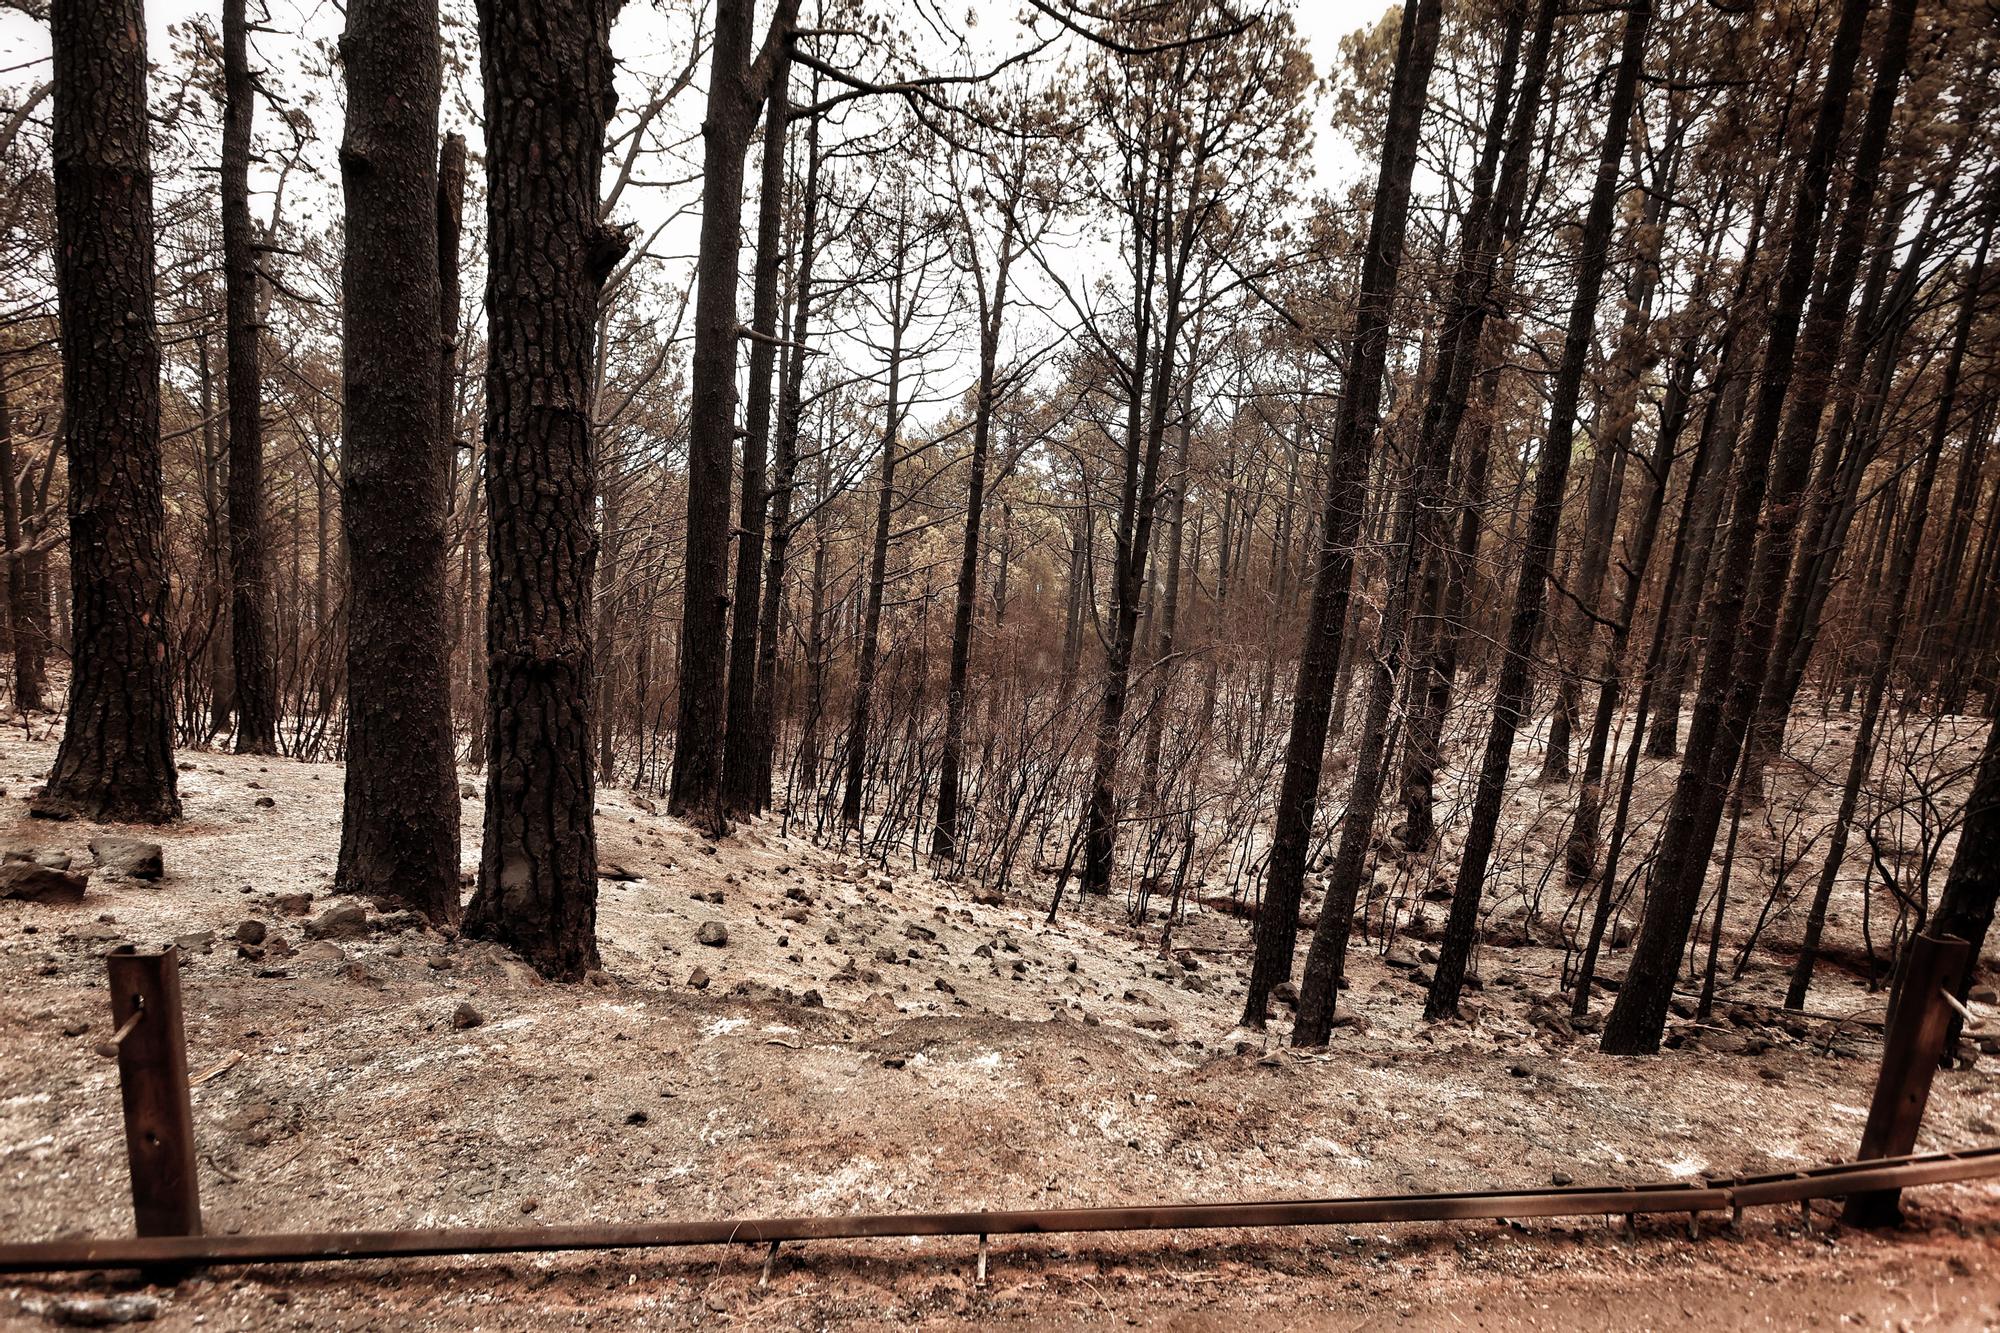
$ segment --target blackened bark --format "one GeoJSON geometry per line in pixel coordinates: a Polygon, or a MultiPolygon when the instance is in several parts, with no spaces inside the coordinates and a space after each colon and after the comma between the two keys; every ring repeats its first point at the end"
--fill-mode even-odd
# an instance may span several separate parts
{"type": "MultiPolygon", "coordinates": [[[[723,753],[726,712],[729,520],[736,399],[740,233],[745,155],[776,55],[772,47],[752,66],[753,0],[717,0],[707,112],[703,125],[704,169],[691,377],[683,619],[679,658],[680,681],[674,758],[669,797],[669,811],[715,833],[724,829],[723,753]]],[[[798,0],[780,0],[770,29],[775,43],[786,42],[798,0]]]]}
{"type": "Polygon", "coordinates": [[[766,108],[752,300],[753,341],[749,357],[749,384],[742,459],[733,613],[730,633],[724,738],[724,805],[730,815],[751,814],[761,808],[755,700],[767,499],[766,471],[770,434],[779,309],[778,277],[782,259],[782,219],[790,62],[780,46],[766,108]]]}
{"type": "MultiPolygon", "coordinates": [[[[1928,934],[1964,939],[1972,945],[1968,956],[1975,962],[1982,956],[2000,895],[2000,708],[1994,708],[1995,717],[1967,800],[1957,850],[1943,890],[1928,927],[1928,934]]],[[[1961,1002],[1965,999],[1973,976],[1970,967],[1954,988],[1961,1002]]]]}
{"type": "Polygon", "coordinates": [[[1495,838],[1516,732],[1526,703],[1531,657],[1542,623],[1568,471],[1581,386],[1594,336],[1596,313],[1606,265],[1621,160],[1628,137],[1652,11],[1651,0],[1635,0],[1627,10],[1619,58],[1595,180],[1583,226],[1578,257],[1577,291],[1569,314],[1562,360],[1552,389],[1549,436],[1536,458],[1536,483],[1515,601],[1468,829],[1446,929],[1425,1006],[1427,1019],[1454,1016],[1469,963],[1486,871],[1495,838]]]}
{"type": "Polygon", "coordinates": [[[62,439],[67,466],[72,618],[72,683],[65,729],[48,782],[31,809],[38,816],[158,823],[180,815],[172,742],[173,700],[167,653],[167,594],[159,421],[160,349],[154,312],[154,243],[144,15],[139,0],[62,0],[50,7],[55,79],[52,150],[57,231],[55,262],[64,368],[62,439]]]}
{"type": "MultiPolygon", "coordinates": [[[[1577,573],[1562,615],[1557,618],[1558,657],[1581,663],[1584,677],[1595,674],[1600,635],[1597,621],[1620,517],[1640,391],[1645,372],[1654,298],[1658,290],[1665,214],[1674,189],[1675,166],[1684,125],[1676,107],[1668,123],[1658,173],[1646,190],[1646,201],[1633,230],[1636,239],[1634,269],[1628,283],[1625,315],[1608,371],[1612,383],[1599,408],[1577,573]]],[[[1559,667],[1556,684],[1557,699],[1541,776],[1547,782],[1569,778],[1572,735],[1580,715],[1580,683],[1577,671],[1559,667]]],[[[1602,757],[1599,753],[1596,772],[1587,772],[1580,812],[1594,820],[1597,796],[1587,786],[1601,776],[1602,757]]]]}
{"type": "MultiPolygon", "coordinates": [[[[999,340],[1004,321],[1014,238],[1018,190],[1008,194],[991,293],[986,289],[984,272],[975,271],[980,328],[980,360],[967,479],[967,503],[955,593],[947,687],[947,714],[930,855],[947,860],[956,855],[960,817],[960,769],[964,736],[974,600],[976,596],[991,427],[995,405],[999,340]]],[[[962,215],[969,247],[976,245],[969,215],[962,215]]]]}
{"type": "Polygon", "coordinates": [[[454,470],[457,442],[455,438],[461,285],[459,254],[462,234],[468,145],[462,134],[445,134],[440,147],[437,189],[437,257],[440,282],[439,319],[441,354],[439,396],[440,430],[444,438],[448,473],[454,470]]]}
{"type": "MultiPolygon", "coordinates": [[[[1452,447],[1489,305],[1506,200],[1494,201],[1495,178],[1510,138],[1507,127],[1526,14],[1526,0],[1517,0],[1509,9],[1493,104],[1462,234],[1461,250],[1423,416],[1410,481],[1395,521],[1384,609],[1372,666],[1354,777],[1324,900],[1304,970],[1292,1043],[1302,1046],[1324,1045],[1328,1041],[1367,852],[1387,770],[1387,726],[1406,653],[1405,634],[1420,587],[1420,562],[1444,525],[1447,481],[1452,447]]],[[[1538,27],[1532,68],[1512,139],[1524,151],[1536,119],[1548,48],[1548,27],[1538,27]]]]}
{"type": "MultiPolygon", "coordinates": [[[[1176,221],[1168,220],[1176,188],[1176,158],[1171,153],[1160,174],[1145,273],[1135,288],[1141,294],[1151,290],[1153,272],[1159,271],[1166,294],[1148,390],[1146,336],[1135,340],[1121,498],[1116,528],[1110,636],[1107,641],[1104,679],[1092,750],[1092,778],[1085,805],[1082,890],[1097,893],[1109,892],[1119,819],[1118,771],[1141,613],[1147,593],[1148,572],[1158,505],[1158,483],[1169,399],[1181,330],[1187,270],[1195,235],[1192,208],[1176,221]]],[[[1198,186],[1202,171],[1197,161],[1188,175],[1198,186]]]]}
{"type": "MultiPolygon", "coordinates": [[[[1792,406],[1785,420],[1779,451],[1811,450],[1819,432],[1824,406],[1836,389],[1834,374],[1849,321],[1849,305],[1859,277],[1872,221],[1875,193],[1908,52],[1917,0],[1893,0],[1877,57],[1874,79],[1851,169],[1851,182],[1831,261],[1808,318],[1794,370],[1792,406]]],[[[1766,671],[1750,736],[1744,786],[1754,800],[1761,791],[1761,776],[1767,760],[1779,747],[1797,683],[1783,665],[1803,627],[1796,619],[1787,625],[1782,609],[1774,609],[1773,647],[1779,668],[1766,671]]],[[[1803,612],[1788,595],[1784,606],[1803,612]]],[[[1858,370],[1859,358],[1849,358],[1848,367],[1858,370]]]]}
{"type": "Polygon", "coordinates": [[[23,713],[42,709],[40,654],[40,636],[31,611],[30,553],[24,548],[21,498],[24,479],[17,473],[6,360],[0,357],[0,536],[5,537],[8,637],[13,659],[15,709],[23,713]]]}
{"type": "Polygon", "coordinates": [[[793,536],[793,503],[796,490],[806,348],[809,337],[814,263],[818,245],[819,171],[819,117],[813,116],[807,133],[806,170],[799,236],[799,258],[793,282],[793,320],[778,409],[769,515],[769,543],[761,605],[754,720],[757,757],[756,791],[758,810],[772,805],[774,760],[777,732],[776,703],[782,609],[790,543],[793,536]]]}
{"type": "Polygon", "coordinates": [[[597,965],[592,613],[595,574],[597,461],[592,394],[599,293],[629,245],[629,236],[598,221],[604,128],[615,104],[610,36],[617,0],[482,0],[479,6],[488,167],[488,351],[485,444],[491,589],[487,611],[487,788],[479,882],[467,914],[466,933],[501,941],[551,979],[576,980],[597,965]]]}
{"type": "MultiPolygon", "coordinates": [[[[1954,329],[1927,445],[1915,479],[1909,518],[1901,534],[1889,577],[1867,623],[1875,628],[1872,663],[1838,811],[1830,831],[1828,848],[1808,911],[1785,1002],[1787,1009],[1802,1009],[1809,988],[1830,901],[1843,860],[1861,788],[1872,762],[1875,735],[1910,606],[1912,585],[1938,468],[1952,421],[1993,232],[1993,215],[1990,211],[1969,272],[1954,329]]],[[[1899,24],[1907,37],[1907,22],[1899,24]]]]}
{"type": "MultiPolygon", "coordinates": [[[[1608,1054],[1643,1054],[1657,1049],[1724,805],[1762,680],[1811,455],[1812,435],[1780,430],[1846,106],[1853,84],[1868,0],[1843,0],[1812,138],[1799,171],[1787,253],[1774,298],[1755,413],[1738,459],[1735,508],[1710,607],[1712,629],[1680,775],[1656,856],[1653,880],[1632,962],[1605,1025],[1601,1047],[1608,1054]]],[[[1793,411],[1818,413],[1819,404],[1800,402],[1793,411]]]]}
{"type": "Polygon", "coordinates": [[[340,155],[347,219],[343,345],[343,517],[349,569],[347,771],[337,881],[342,890],[422,912],[435,921],[455,921],[459,914],[459,816],[450,715],[445,588],[447,446],[438,419],[437,131],[441,62],[436,0],[361,0],[350,4],[340,50],[348,81],[347,124],[340,155]]]}
{"type": "Polygon", "coordinates": [[[860,829],[863,817],[863,793],[875,680],[878,663],[880,626],[894,498],[895,473],[904,408],[900,396],[904,339],[911,317],[907,309],[908,204],[898,214],[893,239],[895,254],[889,306],[890,340],[888,352],[887,385],[877,503],[851,707],[841,817],[846,828],[860,829]]]}
{"type": "Polygon", "coordinates": [[[247,53],[246,0],[223,0],[222,21],[225,90],[220,179],[223,255],[227,315],[228,485],[228,541],[230,584],[230,637],[237,722],[236,748],[239,753],[270,754],[277,752],[277,691],[275,635],[271,618],[269,572],[264,519],[264,469],[261,427],[261,309],[248,187],[255,91],[247,53]]]}
{"type": "Polygon", "coordinates": [[[1355,552],[1367,493],[1370,459],[1377,428],[1389,322],[1401,261],[1420,130],[1441,24],[1440,0],[1410,0],[1405,6],[1383,140],[1384,144],[1357,299],[1358,307],[1346,354],[1343,392],[1330,455],[1314,585],[1293,695],[1292,725],[1286,752],[1263,904],[1256,921],[1255,953],[1242,1022],[1262,1028],[1271,991],[1291,976],[1304,875],[1352,593],[1355,552]]]}

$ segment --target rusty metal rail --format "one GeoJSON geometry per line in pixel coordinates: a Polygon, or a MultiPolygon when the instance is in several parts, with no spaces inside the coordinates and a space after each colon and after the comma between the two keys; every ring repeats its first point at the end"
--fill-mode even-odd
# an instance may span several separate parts
{"type": "Polygon", "coordinates": [[[729,1219],[635,1224],[79,1239],[0,1245],[0,1274],[198,1264],[251,1264],[617,1249],[925,1236],[981,1236],[1017,1234],[1248,1228],[1574,1216],[1686,1215],[1786,1204],[2000,1175],[2000,1146],[1981,1149],[1829,1164],[1792,1172],[1658,1184],[1145,1206],[729,1219]]]}

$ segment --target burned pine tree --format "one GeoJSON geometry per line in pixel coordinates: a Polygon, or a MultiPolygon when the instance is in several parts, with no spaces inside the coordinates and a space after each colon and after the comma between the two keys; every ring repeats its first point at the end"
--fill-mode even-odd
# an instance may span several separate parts
{"type": "Polygon", "coordinates": [[[1797,174],[1783,265],[1773,300],[1762,369],[1749,431],[1738,450],[1735,501],[1709,612],[1713,622],[1681,769],[1654,863],[1652,883],[1631,965],[1605,1025],[1601,1048],[1609,1054],[1642,1054],[1657,1050],[1723,809],[1764,672],[1812,448],[1811,432],[1780,432],[1847,102],[1854,82],[1868,0],[1843,0],[1809,142],[1797,174]]]}
{"type": "Polygon", "coordinates": [[[59,0],[50,10],[54,55],[53,150],[56,220],[56,282],[64,363],[62,451],[67,464],[73,671],[66,723],[49,779],[31,809],[41,817],[160,823],[181,814],[172,748],[173,700],[168,661],[168,601],[160,438],[160,342],[156,324],[153,195],[144,14],[139,0],[59,0]]]}
{"type": "Polygon", "coordinates": [[[736,427],[739,254],[745,160],[751,136],[797,12],[798,0],[779,0],[763,50],[752,60],[754,4],[749,0],[717,0],[707,115],[703,123],[704,165],[689,425],[686,547],[678,709],[669,810],[718,833],[725,827],[724,754],[727,703],[731,468],[736,427]]]}
{"type": "Polygon", "coordinates": [[[465,920],[468,934],[504,942],[550,979],[577,980],[598,964],[596,924],[593,601],[597,543],[597,452],[593,391],[599,291],[630,245],[628,233],[599,221],[599,193],[605,130],[615,99],[609,37],[616,6],[611,0],[569,0],[556,7],[527,0],[482,0],[479,6],[488,167],[488,351],[485,438],[490,586],[487,613],[487,784],[478,886],[465,920]]]}
{"type": "Polygon", "coordinates": [[[448,633],[444,594],[449,446],[440,418],[437,154],[441,59],[436,0],[357,0],[349,6],[340,48],[348,83],[346,131],[339,151],[347,221],[344,265],[342,506],[349,566],[347,767],[337,883],[344,891],[416,910],[441,923],[459,918],[459,811],[449,699],[448,633]]]}
{"type": "Polygon", "coordinates": [[[1594,182],[1581,229],[1575,292],[1565,333],[1562,357],[1552,389],[1547,437],[1537,455],[1533,498],[1523,556],[1464,848],[1461,855],[1444,936],[1425,1005],[1427,1018],[1455,1015],[1476,936],[1479,906],[1507,785],[1512,749],[1526,703],[1532,654],[1542,627],[1583,379],[1594,338],[1597,307],[1606,268],[1620,166],[1630,131],[1652,14],[1651,0],[1634,0],[1626,12],[1594,182]]]}
{"type": "Polygon", "coordinates": [[[269,565],[265,536],[261,348],[263,334],[254,231],[250,215],[248,178],[252,147],[255,80],[249,65],[246,0],[224,0],[222,11],[224,102],[220,182],[227,321],[229,631],[238,753],[271,754],[277,750],[276,640],[270,612],[269,565]]]}
{"type": "Polygon", "coordinates": [[[1360,534],[1379,410],[1390,315],[1401,266],[1419,138],[1442,21],[1439,0],[1411,0],[1405,5],[1389,99],[1381,162],[1365,248],[1354,324],[1345,351],[1341,411],[1331,448],[1310,610],[1294,686],[1292,724],[1283,767],[1264,900],[1257,919],[1254,960],[1243,1015],[1245,1025],[1263,1026],[1271,991],[1291,976],[1304,878],[1351,605],[1356,541],[1360,534]]]}

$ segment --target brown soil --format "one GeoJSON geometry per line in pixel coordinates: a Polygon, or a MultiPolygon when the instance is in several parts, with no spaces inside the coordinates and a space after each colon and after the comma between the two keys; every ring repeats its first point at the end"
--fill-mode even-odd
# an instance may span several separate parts
{"type": "MultiPolygon", "coordinates": [[[[1249,1198],[1665,1179],[1797,1165],[1852,1153],[1879,1053],[1863,1021],[1881,1007],[1851,976],[1824,973],[1812,1007],[1843,1019],[1779,1026],[1737,1001],[1771,998],[1783,973],[1754,966],[1708,1028],[1676,1020],[1677,1049],[1648,1060],[1613,1060],[1550,1020],[1555,950],[1486,947],[1468,1022],[1426,1027],[1411,972],[1364,948],[1331,1051],[1305,1056],[1236,1029],[1243,923],[1203,910],[1175,931],[1176,960],[1104,904],[1040,925],[1046,902],[984,906],[921,871],[883,874],[756,824],[715,845],[612,791],[600,801],[601,854],[638,878],[603,884],[601,985],[549,987],[497,949],[406,926],[311,943],[278,896],[309,891],[327,908],[340,802],[339,768],[201,754],[182,776],[187,820],[165,833],[167,877],[156,885],[96,875],[79,905],[0,904],[0,1236],[121,1234],[130,1226],[114,1067],[92,1049],[108,1034],[101,953],[113,943],[182,941],[205,1216],[211,1231],[470,1225],[1249,1198]],[[236,925],[254,917],[270,930],[264,958],[239,956],[236,925]],[[695,942],[709,919],[729,929],[724,948],[695,942]],[[454,1026],[462,1002],[483,1021],[454,1026]]],[[[970,1241],[788,1246],[769,1289],[758,1287],[761,1253],[735,1250],[215,1270],[163,1291],[162,1328],[418,1328],[1028,1326],[1259,1329],[1338,1327],[1983,1327],[2000,1320],[2000,1186],[1968,1185],[1921,1191],[1912,1227],[1891,1236],[1799,1227],[1796,1211],[1752,1213],[1742,1233],[1688,1242],[1678,1220],[1621,1240],[1599,1221],[996,1240],[990,1288],[975,1289],[970,1241]]],[[[41,730],[0,759],[0,843],[66,850],[85,868],[93,826],[30,821],[24,801],[53,748],[41,730]]],[[[2000,1080],[1980,1066],[1939,1077],[1921,1148],[1990,1144],[2000,1121],[2000,1080]]],[[[36,1304],[62,1293],[131,1287],[130,1275],[0,1285],[0,1318],[42,1327],[36,1304]]],[[[466,852],[476,852],[478,803],[467,801],[466,852]]]]}

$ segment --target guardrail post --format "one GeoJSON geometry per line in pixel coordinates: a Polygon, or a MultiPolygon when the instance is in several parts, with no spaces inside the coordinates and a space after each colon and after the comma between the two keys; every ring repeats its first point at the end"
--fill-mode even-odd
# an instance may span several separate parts
{"type": "Polygon", "coordinates": [[[107,954],[113,1020],[120,1034],[115,1037],[136,1230],[139,1236],[190,1236],[202,1233],[187,1057],[183,1029],[179,952],[175,945],[147,953],[125,944],[107,954]]]}
{"type": "MultiPolygon", "coordinates": [[[[1940,1064],[1952,1011],[1941,996],[1941,988],[1958,982],[1969,958],[1970,944],[1956,937],[1919,934],[1910,941],[1908,958],[1891,998],[1889,1027],[1885,1030],[1883,1057],[1857,1158],[1863,1160],[1906,1155],[1913,1152],[1936,1070],[1940,1064]]],[[[1885,1190],[1849,1196],[1842,1220],[1857,1227],[1886,1227],[1901,1222],[1900,1190],[1885,1190]]]]}

